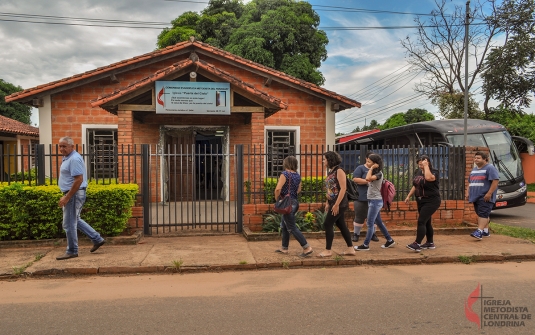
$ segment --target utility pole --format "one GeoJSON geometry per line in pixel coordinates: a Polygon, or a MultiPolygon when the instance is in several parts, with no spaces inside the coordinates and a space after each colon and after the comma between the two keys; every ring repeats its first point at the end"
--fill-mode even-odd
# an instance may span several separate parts
{"type": "Polygon", "coordinates": [[[464,40],[465,48],[465,76],[464,99],[464,145],[466,148],[467,142],[467,129],[468,107],[468,43],[469,29],[470,7],[470,0],[466,1],[466,7],[465,30],[465,42],[464,40]]]}

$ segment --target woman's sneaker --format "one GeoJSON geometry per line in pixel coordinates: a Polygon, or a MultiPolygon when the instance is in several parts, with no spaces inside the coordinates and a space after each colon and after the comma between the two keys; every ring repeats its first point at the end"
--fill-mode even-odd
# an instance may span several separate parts
{"type": "Polygon", "coordinates": [[[483,237],[490,237],[490,231],[488,232],[483,231],[482,234],[483,237]]]}
{"type": "Polygon", "coordinates": [[[406,246],[407,248],[416,252],[421,252],[422,248],[421,247],[418,243],[414,242],[406,246]]]}
{"type": "Polygon", "coordinates": [[[380,247],[384,248],[388,248],[394,245],[395,243],[395,241],[393,240],[389,241],[388,241],[383,245],[380,247]]]}
{"type": "Polygon", "coordinates": [[[423,249],[434,249],[436,248],[434,244],[435,243],[431,243],[427,242],[425,243],[420,245],[420,248],[423,249]]]}
{"type": "Polygon", "coordinates": [[[355,246],[354,249],[357,251],[369,251],[369,246],[367,246],[363,244],[359,246],[355,246]]]}

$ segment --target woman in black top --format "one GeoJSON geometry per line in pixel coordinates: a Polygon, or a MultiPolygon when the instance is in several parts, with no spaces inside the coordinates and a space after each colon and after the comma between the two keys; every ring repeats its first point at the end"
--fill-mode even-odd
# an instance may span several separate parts
{"type": "Polygon", "coordinates": [[[432,216],[441,205],[441,201],[439,189],[439,171],[433,168],[432,163],[427,155],[421,155],[417,161],[419,168],[416,172],[413,181],[413,186],[404,202],[409,203],[410,197],[414,194],[416,198],[419,216],[418,217],[417,234],[415,242],[407,245],[408,249],[419,252],[423,249],[435,249],[433,238],[433,229],[431,219],[432,216]],[[420,244],[425,236],[427,240],[425,244],[420,244]]]}

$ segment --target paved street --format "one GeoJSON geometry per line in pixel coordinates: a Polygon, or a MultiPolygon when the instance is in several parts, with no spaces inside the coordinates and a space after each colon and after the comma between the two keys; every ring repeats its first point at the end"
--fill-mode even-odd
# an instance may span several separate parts
{"type": "MultiPolygon", "coordinates": [[[[0,334],[413,334],[532,334],[535,327],[535,320],[524,319],[522,326],[490,327],[487,312],[482,330],[478,331],[477,325],[467,320],[465,313],[465,302],[480,283],[483,295],[494,300],[509,301],[508,307],[525,307],[528,312],[510,313],[522,318],[535,311],[535,269],[532,262],[506,262],[508,263],[452,264],[408,266],[368,266],[364,267],[269,270],[218,273],[81,277],[0,281],[0,334]]],[[[482,306],[479,298],[471,308],[480,318],[482,306]]]]}
{"type": "Polygon", "coordinates": [[[523,227],[528,228],[535,229],[535,204],[531,203],[527,203],[526,205],[512,208],[496,210],[491,212],[491,222],[512,226],[523,227]]]}

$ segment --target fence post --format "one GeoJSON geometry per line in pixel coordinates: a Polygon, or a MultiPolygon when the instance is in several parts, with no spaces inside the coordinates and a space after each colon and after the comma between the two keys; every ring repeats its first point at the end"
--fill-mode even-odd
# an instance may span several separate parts
{"type": "Polygon", "coordinates": [[[45,176],[45,148],[44,144],[36,144],[35,152],[36,154],[36,158],[37,180],[37,185],[45,185],[45,181],[46,177],[45,176]]]}
{"type": "Polygon", "coordinates": [[[244,158],[243,151],[243,145],[236,145],[235,155],[236,163],[236,182],[237,186],[236,201],[237,226],[236,228],[238,233],[242,233],[243,229],[243,201],[244,185],[244,181],[243,156],[244,158]]]}
{"type": "Polygon", "coordinates": [[[151,235],[150,222],[150,194],[149,163],[150,159],[149,144],[142,144],[142,153],[141,158],[142,172],[142,193],[143,211],[144,235],[151,235]]]}
{"type": "Polygon", "coordinates": [[[360,151],[359,149],[360,155],[359,159],[360,165],[362,165],[366,163],[366,156],[368,149],[369,148],[365,145],[360,145],[360,151]]]}

